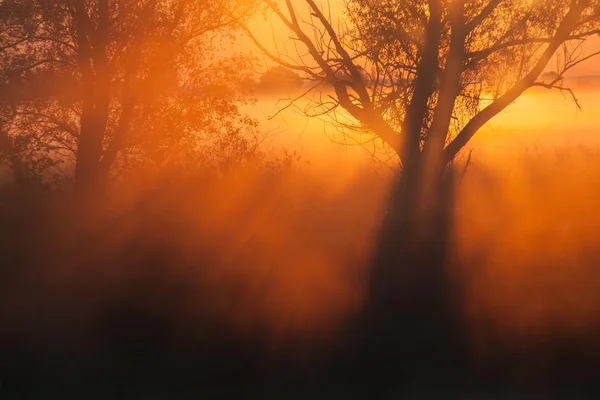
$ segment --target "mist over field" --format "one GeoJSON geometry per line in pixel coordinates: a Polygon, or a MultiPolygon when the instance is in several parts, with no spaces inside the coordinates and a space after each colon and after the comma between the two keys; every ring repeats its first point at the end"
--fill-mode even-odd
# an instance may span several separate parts
{"type": "MultiPolygon", "coordinates": [[[[501,341],[519,340],[509,335],[525,338],[553,332],[584,335],[600,321],[600,306],[598,276],[595,270],[596,238],[600,223],[596,210],[598,196],[600,192],[600,101],[600,89],[593,79],[588,78],[575,89],[581,109],[577,107],[570,96],[539,90],[527,93],[483,129],[465,152],[474,151],[463,179],[457,183],[458,197],[455,209],[457,223],[458,259],[477,260],[478,266],[473,268],[458,268],[457,274],[465,274],[467,292],[464,302],[475,327],[480,318],[491,319],[506,336],[501,341]]],[[[260,98],[252,110],[266,126],[286,133],[273,135],[272,142],[297,151],[299,156],[310,163],[299,168],[318,172],[324,177],[334,174],[337,181],[353,182],[364,173],[375,173],[375,179],[385,180],[389,173],[385,163],[373,159],[373,149],[368,145],[343,146],[344,134],[326,119],[318,120],[308,118],[292,110],[287,110],[270,119],[277,111],[272,96],[260,98]],[[341,166],[346,175],[340,175],[341,166]]],[[[361,196],[382,196],[377,191],[361,196]]],[[[383,157],[384,152],[376,148],[375,154],[383,157]]]]}
{"type": "MultiPolygon", "coordinates": [[[[578,109],[570,94],[566,93],[552,92],[542,89],[531,89],[507,109],[487,124],[476,136],[465,153],[472,149],[481,162],[489,162],[500,158],[517,159],[526,152],[544,150],[556,150],[580,147],[593,151],[600,144],[598,114],[600,110],[600,76],[567,79],[566,85],[573,86],[582,109],[578,109]]],[[[327,162],[330,156],[338,157],[342,163],[346,159],[372,159],[373,146],[368,144],[361,147],[360,143],[370,142],[371,137],[355,135],[355,139],[344,137],[344,133],[352,135],[352,131],[338,128],[329,117],[311,118],[302,113],[309,102],[304,100],[295,101],[293,106],[289,106],[300,91],[275,93],[258,93],[258,99],[256,104],[247,108],[248,112],[256,116],[271,134],[271,142],[294,150],[313,162],[327,162]]],[[[376,146],[375,155],[386,154],[380,147],[376,146]]]]}
{"type": "Polygon", "coordinates": [[[57,398],[140,399],[235,398],[352,399],[471,399],[494,398],[594,399],[600,397],[600,231],[600,5],[599,1],[446,0],[293,0],[60,0],[53,2],[0,0],[0,398],[57,398]]]}

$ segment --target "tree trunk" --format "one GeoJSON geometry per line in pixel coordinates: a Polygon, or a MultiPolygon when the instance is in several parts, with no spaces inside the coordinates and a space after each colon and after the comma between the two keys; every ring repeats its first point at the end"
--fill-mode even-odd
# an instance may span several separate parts
{"type": "Polygon", "coordinates": [[[98,126],[94,126],[94,122],[95,118],[90,118],[91,122],[84,123],[85,116],[83,117],[80,138],[77,150],[75,174],[75,183],[76,191],[81,194],[92,191],[98,187],[100,179],[100,160],[102,152],[102,139],[104,135],[104,131],[98,126]]]}
{"type": "Polygon", "coordinates": [[[78,194],[82,194],[92,192],[99,188],[102,180],[101,171],[101,160],[103,149],[103,144],[108,116],[108,94],[106,88],[100,88],[100,85],[93,85],[97,88],[85,98],[82,113],[80,127],[80,134],[76,157],[75,178],[75,189],[78,194]]]}
{"type": "Polygon", "coordinates": [[[98,189],[101,183],[101,160],[109,110],[109,94],[110,80],[107,54],[109,19],[108,12],[108,0],[101,0],[98,4],[98,13],[96,27],[90,21],[85,2],[81,0],[76,1],[73,15],[77,28],[78,63],[82,75],[83,93],[83,104],[80,122],[80,135],[77,148],[75,174],[75,189],[77,194],[86,196],[98,189]]]}
{"type": "Polygon", "coordinates": [[[363,327],[365,364],[384,368],[375,372],[380,379],[414,379],[413,372],[446,369],[457,362],[457,355],[462,355],[461,336],[458,329],[459,319],[453,294],[453,284],[447,269],[447,252],[452,233],[453,176],[448,170],[437,179],[426,182],[420,179],[423,167],[413,165],[414,170],[408,169],[394,183],[390,197],[388,211],[381,230],[378,249],[373,262],[370,278],[368,296],[364,311],[363,327]],[[422,192],[435,197],[424,202],[422,192]],[[423,183],[433,186],[423,190],[423,183]]]}

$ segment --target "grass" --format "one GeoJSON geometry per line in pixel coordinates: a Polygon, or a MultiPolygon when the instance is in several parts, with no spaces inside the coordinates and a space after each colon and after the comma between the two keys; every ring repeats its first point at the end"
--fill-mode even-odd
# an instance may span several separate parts
{"type": "MultiPolygon", "coordinates": [[[[571,394],[570,387],[590,388],[600,357],[596,328],[600,319],[597,235],[600,230],[598,207],[600,154],[590,149],[566,148],[559,151],[531,153],[501,167],[476,159],[459,185],[455,234],[449,266],[461,283],[460,299],[469,341],[469,366],[458,380],[449,379],[447,370],[433,373],[427,369],[419,378],[364,379],[343,370],[352,362],[348,318],[360,314],[365,297],[365,283],[380,224],[388,182],[385,177],[369,172],[352,176],[336,185],[298,170],[270,177],[254,171],[243,171],[214,180],[165,179],[146,185],[128,183],[83,208],[58,195],[27,200],[4,196],[2,219],[1,319],[0,340],[2,389],[55,395],[77,389],[94,391],[101,397],[139,398],[136,393],[172,396],[213,392],[215,398],[234,398],[256,393],[257,398],[304,398],[369,397],[376,381],[381,394],[406,398],[447,398],[454,392],[458,398],[482,398],[481,393],[508,393],[501,398],[517,398],[513,393],[529,389],[533,396],[571,394]]],[[[386,365],[365,365],[362,371],[386,370],[386,365]]],[[[402,369],[412,371],[411,360],[402,369]]]]}

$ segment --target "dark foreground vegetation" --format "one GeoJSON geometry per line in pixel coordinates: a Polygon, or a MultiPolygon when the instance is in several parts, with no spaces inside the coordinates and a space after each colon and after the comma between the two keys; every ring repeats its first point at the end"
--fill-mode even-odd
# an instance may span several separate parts
{"type": "MultiPolygon", "coordinates": [[[[570,275],[581,275],[574,286],[554,286],[543,279],[514,277],[515,281],[493,283],[506,298],[524,302],[517,309],[488,309],[471,316],[465,303],[486,301],[485,296],[469,297],[469,285],[490,286],[472,277],[472,271],[502,271],[513,263],[533,273],[541,268],[566,268],[544,261],[543,254],[530,260],[519,254],[494,260],[493,246],[510,247],[491,240],[478,252],[465,250],[455,232],[478,224],[455,213],[456,203],[438,212],[437,232],[431,232],[426,241],[415,242],[381,200],[388,184],[386,178],[368,173],[358,176],[336,193],[317,179],[310,180],[300,167],[282,170],[248,169],[218,178],[186,177],[174,171],[145,185],[126,184],[84,203],[59,190],[21,193],[6,188],[2,198],[2,295],[0,342],[3,398],[233,398],[546,398],[595,399],[600,350],[595,321],[598,317],[594,287],[582,282],[597,279],[598,254],[588,252],[585,261],[564,250],[562,263],[572,263],[570,275]],[[538,312],[539,324],[511,331],[511,320],[502,314],[520,315],[533,302],[540,303],[538,287],[549,290],[540,301],[551,309],[556,297],[587,296],[590,309],[584,316],[582,303],[571,303],[571,312],[580,318],[577,330],[562,321],[557,310],[554,322],[538,312]],[[487,342],[483,352],[478,344],[483,337],[487,342]]],[[[489,196],[495,190],[510,193],[504,183],[484,168],[473,167],[456,186],[467,185],[473,196],[489,196]],[[474,185],[488,185],[486,190],[477,192],[474,185]]],[[[495,211],[505,217],[486,224],[490,237],[517,222],[509,210],[510,194],[496,196],[495,211]]],[[[549,191],[541,170],[528,169],[526,187],[533,192],[532,205],[542,208],[549,191]]],[[[540,227],[555,236],[560,230],[548,222],[540,222],[540,227]]],[[[584,200],[571,200],[570,207],[588,208],[584,200]]],[[[577,223],[576,215],[562,217],[565,223],[577,223]]],[[[571,164],[563,167],[575,174],[579,169],[571,164]]],[[[556,204],[546,212],[560,212],[556,204]]],[[[475,208],[473,218],[484,218],[475,208]]]]}

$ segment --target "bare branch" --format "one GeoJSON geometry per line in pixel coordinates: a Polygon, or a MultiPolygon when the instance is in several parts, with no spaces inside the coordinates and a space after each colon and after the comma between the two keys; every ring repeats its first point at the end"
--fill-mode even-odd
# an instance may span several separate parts
{"type": "Polygon", "coordinates": [[[545,82],[535,82],[530,86],[535,87],[542,87],[548,89],[556,89],[562,92],[568,92],[571,96],[578,109],[580,110],[582,109],[580,104],[574,92],[571,88],[560,86],[562,85],[543,83],[545,82]]]}
{"type": "Polygon", "coordinates": [[[490,0],[488,4],[482,9],[482,11],[466,24],[466,28],[467,32],[474,30],[478,26],[484,22],[496,9],[502,0],[490,0]]]}
{"type": "Polygon", "coordinates": [[[444,158],[446,162],[450,162],[456,155],[482,126],[499,113],[515,100],[527,89],[532,86],[552,57],[558,49],[571,34],[573,28],[585,9],[589,4],[589,0],[582,0],[578,1],[574,0],[569,10],[563,19],[555,33],[551,42],[529,73],[515,84],[513,87],[470,120],[462,130],[444,150],[444,158]]]}

